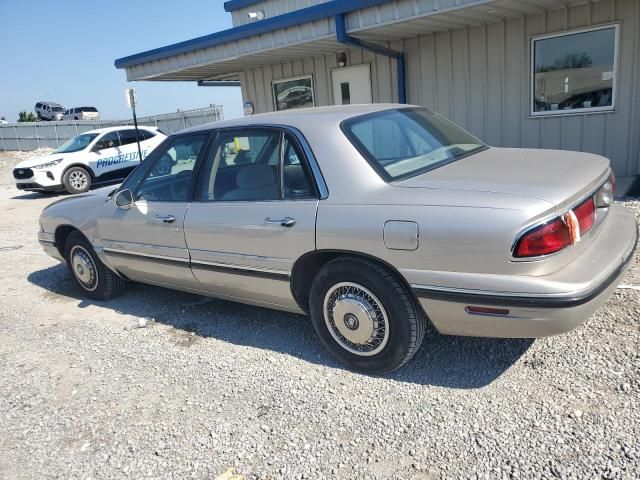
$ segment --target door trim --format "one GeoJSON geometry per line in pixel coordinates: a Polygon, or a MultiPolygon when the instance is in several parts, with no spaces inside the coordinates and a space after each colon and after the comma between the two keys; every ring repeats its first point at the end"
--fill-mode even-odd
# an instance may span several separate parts
{"type": "Polygon", "coordinates": [[[139,260],[167,264],[194,267],[225,273],[236,274],[278,280],[288,281],[290,277],[290,273],[283,270],[269,269],[265,268],[234,265],[199,260],[195,261],[184,258],[162,256],[111,248],[104,248],[103,251],[108,254],[125,258],[135,258],[139,260]]]}

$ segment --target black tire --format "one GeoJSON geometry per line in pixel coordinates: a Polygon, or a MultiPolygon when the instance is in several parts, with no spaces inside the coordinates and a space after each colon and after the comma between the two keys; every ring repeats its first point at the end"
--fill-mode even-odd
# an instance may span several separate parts
{"type": "Polygon", "coordinates": [[[63,176],[63,184],[66,191],[72,194],[77,194],[86,192],[91,188],[92,178],[90,173],[84,167],[75,166],[68,169],[63,176]]]}
{"type": "MultiPolygon", "coordinates": [[[[312,283],[310,294],[310,317],[315,330],[322,342],[335,358],[352,369],[375,374],[382,374],[390,372],[402,366],[410,360],[418,350],[424,338],[427,322],[424,312],[416,303],[404,285],[387,269],[376,263],[362,258],[345,256],[330,261],[319,271],[312,283]],[[324,304],[329,291],[338,291],[339,285],[344,283],[355,284],[365,288],[374,296],[373,301],[378,300],[386,313],[386,318],[388,325],[388,334],[385,344],[372,349],[369,356],[353,353],[343,346],[334,335],[340,335],[331,332],[330,321],[325,319],[324,304]]],[[[347,314],[343,320],[347,326],[347,314]]],[[[355,329],[360,328],[357,322],[355,329]]],[[[337,326],[332,331],[336,332],[337,326]]]]}
{"type": "Polygon", "coordinates": [[[84,293],[87,297],[97,300],[107,300],[119,294],[125,287],[125,281],[110,270],[101,262],[90,243],[79,231],[73,231],[67,238],[65,244],[65,261],[74,281],[84,293]],[[72,255],[81,257],[73,260],[72,255]],[[86,256],[90,257],[91,263],[87,260],[86,256]],[[82,277],[89,280],[83,282],[82,277]]]}

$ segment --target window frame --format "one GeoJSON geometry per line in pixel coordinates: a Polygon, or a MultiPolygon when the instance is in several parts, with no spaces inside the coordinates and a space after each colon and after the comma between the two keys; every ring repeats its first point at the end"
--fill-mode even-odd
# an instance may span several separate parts
{"type": "Polygon", "coordinates": [[[610,113],[616,111],[618,81],[619,73],[619,54],[620,32],[620,23],[617,22],[581,28],[546,34],[530,36],[529,55],[530,55],[529,70],[530,79],[529,106],[529,117],[532,118],[562,116],[571,116],[587,114],[610,113]],[[537,41],[602,30],[614,29],[614,49],[613,70],[612,93],[611,106],[582,108],[578,109],[547,111],[534,111],[535,87],[535,45],[537,41]]]}
{"type": "Polygon", "coordinates": [[[318,180],[311,162],[308,157],[308,151],[298,137],[297,132],[283,126],[263,124],[251,124],[217,129],[214,132],[214,137],[210,144],[205,157],[200,158],[200,163],[196,180],[194,184],[192,199],[193,202],[213,204],[244,203],[257,203],[291,201],[316,201],[323,198],[323,193],[326,188],[322,189],[318,184],[318,180]],[[205,199],[198,193],[203,189],[203,184],[207,179],[206,160],[220,148],[220,141],[223,136],[229,133],[251,133],[262,130],[266,132],[277,133],[279,137],[278,189],[280,198],[269,200],[239,200],[205,199]],[[313,196],[306,198],[285,198],[284,183],[284,138],[289,138],[299,151],[302,157],[301,164],[309,176],[313,196]]]}
{"type": "Polygon", "coordinates": [[[302,107],[305,108],[309,108],[316,107],[316,102],[315,85],[313,75],[303,75],[275,80],[271,81],[271,94],[273,105],[274,111],[279,112],[283,112],[290,109],[284,109],[282,110],[278,109],[278,105],[276,96],[275,87],[277,84],[298,80],[308,79],[311,81],[312,107],[302,107]]]}
{"type": "MultiPolygon", "coordinates": [[[[200,167],[204,157],[208,154],[217,136],[217,132],[210,130],[203,130],[182,134],[172,135],[167,137],[144,158],[122,183],[119,188],[113,191],[110,198],[114,198],[117,193],[124,190],[130,190],[134,198],[136,197],[139,187],[155,164],[169,148],[177,142],[186,138],[204,136],[204,141],[202,148],[194,165],[193,172],[187,194],[187,203],[193,200],[195,193],[196,184],[200,175],[200,167]],[[134,178],[138,175],[140,175],[139,179],[134,178]]],[[[185,203],[185,201],[176,201],[162,201],[168,203],[185,203]]]]}

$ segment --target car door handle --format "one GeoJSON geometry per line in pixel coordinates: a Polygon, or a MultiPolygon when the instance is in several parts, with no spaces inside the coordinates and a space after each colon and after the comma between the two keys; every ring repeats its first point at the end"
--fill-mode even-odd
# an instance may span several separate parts
{"type": "Polygon", "coordinates": [[[163,216],[159,215],[156,215],[155,218],[156,221],[161,221],[165,223],[171,223],[175,221],[175,217],[172,215],[167,215],[163,216]]]}
{"type": "Polygon", "coordinates": [[[281,219],[273,219],[270,217],[265,218],[265,223],[270,224],[278,224],[283,227],[290,227],[294,226],[296,222],[294,218],[289,217],[285,217],[281,219]]]}

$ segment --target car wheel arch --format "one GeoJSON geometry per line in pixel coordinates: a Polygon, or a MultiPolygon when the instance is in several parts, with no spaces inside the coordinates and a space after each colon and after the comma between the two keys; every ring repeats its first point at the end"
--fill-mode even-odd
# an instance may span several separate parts
{"type": "Polygon", "coordinates": [[[70,234],[76,231],[83,235],[86,239],[86,236],[81,230],[74,226],[69,224],[63,224],[56,227],[54,234],[54,238],[55,246],[60,253],[64,258],[65,250],[65,244],[67,239],[70,234]]]}
{"type": "Polygon", "coordinates": [[[95,173],[91,167],[87,164],[79,163],[76,162],[66,166],[62,173],[61,178],[64,178],[64,176],[70,168],[79,167],[83,169],[88,172],[91,177],[92,182],[94,181],[96,177],[95,173]]]}
{"type": "Polygon", "coordinates": [[[331,249],[322,249],[308,252],[297,259],[292,269],[290,281],[291,291],[294,298],[302,310],[307,313],[309,312],[309,296],[313,280],[322,267],[329,262],[339,257],[358,258],[364,259],[377,264],[391,273],[407,290],[418,307],[422,308],[418,299],[406,278],[394,267],[387,262],[375,256],[360,252],[347,250],[331,249]]]}

